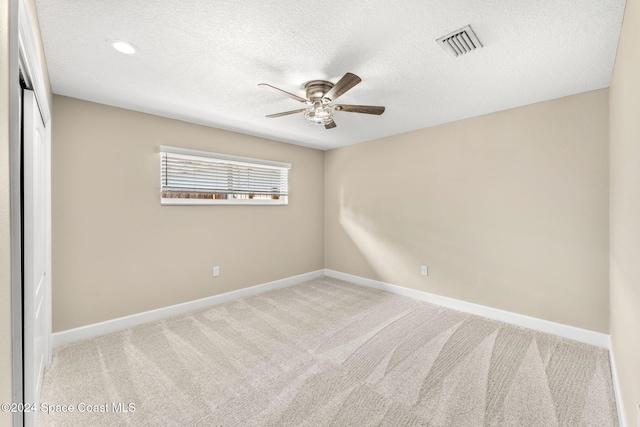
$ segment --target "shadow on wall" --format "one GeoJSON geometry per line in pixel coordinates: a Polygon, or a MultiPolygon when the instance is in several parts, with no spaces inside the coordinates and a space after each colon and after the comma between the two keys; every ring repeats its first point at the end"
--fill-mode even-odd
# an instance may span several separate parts
{"type": "Polygon", "coordinates": [[[344,183],[340,189],[340,205],[339,222],[346,233],[366,259],[370,267],[375,271],[378,280],[395,284],[412,283],[415,279],[418,262],[406,249],[386,236],[381,225],[373,219],[365,215],[346,203],[344,183]]]}
{"type": "MultiPolygon", "coordinates": [[[[505,296],[524,291],[513,285],[515,278],[530,278],[538,276],[536,268],[554,270],[566,258],[552,249],[553,242],[547,241],[548,237],[512,229],[504,218],[498,220],[492,216],[486,207],[478,203],[467,206],[465,198],[449,194],[438,197],[425,197],[420,201],[394,200],[382,187],[380,197],[351,190],[349,185],[341,184],[339,195],[339,223],[346,234],[358,249],[375,275],[374,279],[398,285],[410,287],[461,299],[475,298],[482,303],[491,304],[486,298],[487,293],[498,293],[505,296]],[[420,265],[429,265],[429,277],[421,276],[420,265]],[[540,246],[547,247],[547,259],[537,251],[540,246]]],[[[542,298],[527,287],[530,299],[537,300],[542,298]]],[[[376,188],[378,184],[385,184],[372,182],[371,186],[376,188]]]]}

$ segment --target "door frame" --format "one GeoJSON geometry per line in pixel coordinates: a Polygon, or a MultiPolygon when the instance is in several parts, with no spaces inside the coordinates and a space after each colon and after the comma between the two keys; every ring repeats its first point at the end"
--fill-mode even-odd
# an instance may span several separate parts
{"type": "MultiPolygon", "coordinates": [[[[35,93],[45,127],[46,167],[46,216],[47,242],[45,250],[46,255],[47,287],[48,299],[47,308],[49,323],[47,330],[47,362],[51,363],[52,351],[51,326],[51,160],[51,106],[48,98],[43,68],[44,64],[39,55],[37,38],[34,32],[38,22],[35,12],[30,11],[27,0],[9,0],[10,15],[9,22],[9,67],[10,71],[9,106],[10,193],[11,225],[11,315],[12,345],[12,392],[13,402],[22,402],[24,393],[23,350],[23,303],[22,294],[23,278],[22,231],[23,227],[22,192],[22,160],[21,156],[22,142],[21,128],[22,90],[20,83],[20,75],[35,93]]],[[[24,425],[23,414],[13,413],[13,427],[20,427],[24,425]]]]}

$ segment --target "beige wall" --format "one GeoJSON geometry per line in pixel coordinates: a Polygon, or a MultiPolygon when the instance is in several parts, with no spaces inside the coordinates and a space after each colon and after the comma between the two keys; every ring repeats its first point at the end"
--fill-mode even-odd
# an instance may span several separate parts
{"type": "Polygon", "coordinates": [[[329,151],[325,155],[325,244],[327,268],[583,328],[607,333],[609,326],[608,291],[608,93],[605,89],[510,110],[329,151]],[[420,276],[420,265],[429,265],[429,277],[420,276]]]}
{"type": "Polygon", "coordinates": [[[640,425],[640,346],[640,80],[640,52],[637,47],[640,42],[640,0],[627,0],[622,32],[619,45],[610,92],[611,140],[611,272],[610,280],[611,294],[611,336],[627,423],[630,427],[640,425]]]}
{"type": "Polygon", "coordinates": [[[323,177],[324,153],[320,151],[54,95],[52,184],[53,328],[55,332],[222,293],[317,270],[323,268],[323,177]],[[291,163],[289,206],[160,206],[159,193],[159,145],[169,145],[291,163]],[[216,278],[212,277],[213,265],[219,265],[222,273],[216,278]]]}
{"type": "MultiPolygon", "coordinates": [[[[9,163],[9,23],[9,1],[2,1],[0,5],[0,402],[12,402],[11,325],[11,268],[10,217],[10,186],[9,163]]],[[[0,426],[9,426],[11,422],[11,415],[0,411],[0,426]]]]}

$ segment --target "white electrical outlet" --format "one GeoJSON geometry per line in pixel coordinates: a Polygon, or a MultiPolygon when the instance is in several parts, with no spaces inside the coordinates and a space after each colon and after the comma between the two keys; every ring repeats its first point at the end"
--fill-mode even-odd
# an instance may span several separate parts
{"type": "Polygon", "coordinates": [[[220,275],[220,270],[219,266],[214,266],[213,269],[213,276],[216,277],[220,275]]]}
{"type": "Polygon", "coordinates": [[[428,267],[426,266],[421,266],[421,274],[425,276],[428,276],[428,267]]]}

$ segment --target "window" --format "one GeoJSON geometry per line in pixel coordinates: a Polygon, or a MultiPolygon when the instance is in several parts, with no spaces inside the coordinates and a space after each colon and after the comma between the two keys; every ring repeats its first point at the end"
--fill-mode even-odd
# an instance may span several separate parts
{"type": "Polygon", "coordinates": [[[283,205],[288,204],[288,174],[291,164],[186,149],[166,146],[161,146],[161,204],[272,204],[283,205]]]}

